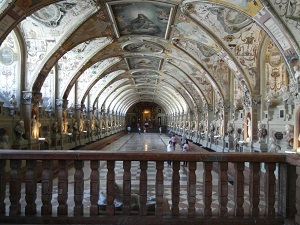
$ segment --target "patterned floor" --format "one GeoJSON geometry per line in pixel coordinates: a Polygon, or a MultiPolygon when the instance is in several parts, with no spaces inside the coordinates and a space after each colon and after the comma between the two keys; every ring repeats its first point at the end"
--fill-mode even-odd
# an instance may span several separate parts
{"type": "MultiPolygon", "coordinates": [[[[160,135],[155,133],[140,134],[136,133],[132,133],[126,135],[102,149],[101,151],[119,150],[120,151],[166,151],[166,145],[170,138],[164,134],[160,135]]],[[[180,183],[181,187],[180,192],[180,200],[179,207],[182,214],[186,213],[188,205],[187,198],[187,169],[181,166],[180,173],[180,183]]],[[[201,213],[203,209],[202,193],[203,175],[202,164],[198,163],[196,172],[197,182],[196,208],[197,212],[201,213]]],[[[88,162],[86,162],[84,168],[85,179],[84,192],[85,193],[83,202],[84,206],[84,214],[88,215],[90,201],[89,197],[90,181],[89,177],[90,173],[90,167],[88,162]]],[[[164,197],[168,202],[170,207],[172,205],[171,198],[171,188],[172,168],[168,167],[165,161],[164,176],[164,197]]],[[[155,181],[156,171],[154,162],[149,162],[147,171],[148,177],[148,196],[155,198],[155,181]]],[[[132,162],[131,168],[132,192],[138,192],[139,186],[139,162],[132,162]]],[[[69,170],[69,197],[68,199],[69,215],[72,215],[74,203],[74,191],[73,187],[74,179],[74,169],[69,170]]],[[[218,213],[218,197],[217,174],[213,171],[213,201],[212,203],[213,213],[218,213]]],[[[107,170],[105,161],[100,162],[100,191],[105,197],[106,190],[105,183],[107,170]]],[[[117,184],[122,186],[123,174],[122,162],[116,162],[116,167],[115,171],[117,184]]],[[[227,205],[229,214],[232,214],[234,209],[233,194],[232,184],[228,183],[229,200],[227,205]]],[[[52,203],[53,207],[53,214],[56,214],[58,204],[57,199],[57,178],[54,182],[52,203]]],[[[245,204],[244,202],[245,213],[247,213],[249,208],[249,203],[248,198],[249,190],[247,185],[245,185],[245,204]]],[[[24,209],[25,205],[24,192],[25,187],[23,185],[22,190],[21,208],[24,209]]],[[[5,200],[7,208],[9,207],[9,196],[6,196],[5,200]]],[[[40,212],[41,201],[36,201],[38,210],[40,212]]],[[[41,191],[41,186],[39,183],[37,192],[38,196],[41,191]]],[[[262,211],[264,209],[264,205],[260,204],[259,206],[262,211]]],[[[180,147],[178,144],[175,151],[180,151],[180,147]]],[[[198,149],[195,144],[194,149],[198,149]]],[[[261,197],[265,193],[261,192],[261,197]]]]}

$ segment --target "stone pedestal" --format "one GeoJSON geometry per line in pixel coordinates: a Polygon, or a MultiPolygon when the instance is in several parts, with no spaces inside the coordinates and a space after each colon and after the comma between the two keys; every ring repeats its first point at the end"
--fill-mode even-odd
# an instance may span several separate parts
{"type": "Polygon", "coordinates": [[[252,143],[253,142],[245,141],[245,145],[243,147],[243,152],[253,152],[252,143]]]}
{"type": "Polygon", "coordinates": [[[53,134],[52,137],[52,148],[57,149],[55,150],[60,149],[61,149],[62,142],[61,138],[59,134],[53,134]]]}
{"type": "Polygon", "coordinates": [[[223,136],[218,139],[218,143],[216,145],[216,139],[215,141],[216,147],[216,151],[219,152],[224,152],[225,144],[225,140],[223,136]]]}
{"type": "Polygon", "coordinates": [[[12,144],[12,149],[23,150],[27,150],[28,148],[28,141],[24,139],[17,139],[19,140],[15,140],[12,144]]]}
{"type": "Polygon", "coordinates": [[[257,142],[253,144],[253,148],[254,152],[268,152],[268,145],[264,142],[257,142]]]}
{"type": "Polygon", "coordinates": [[[226,152],[235,151],[234,140],[233,136],[229,135],[225,137],[225,144],[224,151],[226,152]]]}

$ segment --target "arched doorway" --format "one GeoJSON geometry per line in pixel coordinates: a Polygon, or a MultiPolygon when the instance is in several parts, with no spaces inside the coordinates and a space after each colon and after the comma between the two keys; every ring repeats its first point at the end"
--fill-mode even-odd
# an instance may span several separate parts
{"type": "Polygon", "coordinates": [[[130,107],[126,114],[126,123],[131,126],[133,130],[138,128],[139,127],[143,128],[144,125],[146,125],[148,131],[157,131],[158,133],[158,128],[161,127],[166,130],[167,122],[167,118],[165,113],[162,107],[159,105],[155,103],[151,102],[140,102],[130,107]]]}
{"type": "Polygon", "coordinates": [[[142,112],[142,122],[144,126],[148,129],[148,128],[152,128],[154,124],[152,123],[155,123],[155,119],[153,120],[151,120],[152,116],[151,118],[151,110],[149,109],[144,109],[142,112]]]}

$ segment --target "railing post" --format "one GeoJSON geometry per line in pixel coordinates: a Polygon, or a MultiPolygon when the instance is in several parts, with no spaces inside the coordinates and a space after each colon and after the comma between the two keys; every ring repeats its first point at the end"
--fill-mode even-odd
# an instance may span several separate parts
{"type": "Polygon", "coordinates": [[[300,224],[300,166],[297,166],[296,169],[297,176],[296,185],[296,208],[297,212],[295,218],[295,222],[298,224],[300,224]]]}
{"type": "Polygon", "coordinates": [[[265,213],[267,217],[275,217],[275,202],[276,180],[274,172],[276,168],[276,164],[274,163],[266,163],[265,166],[266,173],[265,176],[265,187],[264,185],[265,190],[265,194],[266,204],[265,213]]]}
{"type": "Polygon", "coordinates": [[[171,209],[173,218],[174,217],[178,217],[179,215],[179,207],[180,189],[180,176],[179,172],[180,168],[180,162],[176,161],[174,161],[173,164],[172,182],[171,193],[172,191],[172,207],[171,209]]]}
{"type": "Polygon", "coordinates": [[[115,183],[115,170],[114,172],[115,166],[115,161],[107,161],[107,199],[107,206],[106,211],[107,215],[114,215],[115,211],[114,201],[115,199],[115,188],[116,190],[115,183]]]}
{"type": "Polygon", "coordinates": [[[259,207],[260,195],[260,163],[252,163],[251,161],[250,166],[250,182],[249,186],[250,200],[250,216],[256,217],[259,216],[259,207]]]}
{"type": "Polygon", "coordinates": [[[6,187],[5,172],[6,160],[0,160],[0,214],[5,214],[6,205],[4,201],[5,201],[6,191],[6,187]]]}
{"type": "Polygon", "coordinates": [[[10,209],[9,214],[10,216],[14,216],[20,214],[21,210],[20,198],[21,196],[21,181],[20,176],[21,164],[21,160],[11,160],[10,163],[11,170],[10,183],[10,195],[9,197],[11,204],[9,208],[10,209]]]}
{"type": "Polygon", "coordinates": [[[238,217],[243,217],[244,215],[244,210],[243,206],[244,202],[244,174],[243,174],[245,166],[244,167],[244,163],[235,163],[234,166],[235,170],[234,189],[234,190],[235,210],[234,208],[235,216],[238,217]]]}
{"type": "Polygon", "coordinates": [[[212,162],[204,162],[203,167],[204,167],[203,182],[203,193],[204,211],[204,217],[211,217],[212,215],[212,210],[211,206],[212,200],[212,162]]]}
{"type": "Polygon", "coordinates": [[[278,190],[279,194],[278,203],[278,211],[280,215],[286,218],[294,219],[297,212],[295,206],[295,204],[296,188],[290,188],[294,186],[295,186],[297,177],[296,170],[296,166],[291,165],[287,164],[279,163],[278,167],[279,175],[278,179],[279,181],[278,190]]]}
{"type": "Polygon", "coordinates": [[[53,186],[53,160],[43,160],[42,165],[43,169],[42,176],[42,201],[41,214],[44,215],[51,215],[52,213],[52,203],[51,205],[53,186]]]}
{"type": "Polygon", "coordinates": [[[68,215],[68,207],[67,203],[68,195],[68,178],[67,161],[65,160],[58,160],[59,173],[58,174],[58,198],[57,196],[58,201],[57,214],[60,215],[68,215]]]}
{"type": "Polygon", "coordinates": [[[25,198],[27,205],[26,203],[25,210],[25,215],[34,215],[36,212],[36,205],[37,187],[37,160],[27,160],[26,163],[26,194],[25,198]]]}
{"type": "Polygon", "coordinates": [[[90,163],[91,172],[90,179],[90,200],[91,204],[90,209],[90,215],[97,215],[99,214],[98,209],[99,191],[99,170],[98,172],[99,166],[99,161],[97,160],[91,160],[90,163]]]}
{"type": "Polygon", "coordinates": [[[188,182],[187,186],[188,190],[187,192],[188,194],[188,217],[195,217],[196,213],[195,205],[196,201],[196,175],[195,171],[197,167],[197,166],[196,162],[189,162],[188,182]]]}
{"type": "Polygon", "coordinates": [[[140,206],[139,213],[142,217],[143,216],[147,215],[147,205],[146,207],[147,199],[147,174],[148,162],[146,161],[140,161],[140,197],[140,201],[139,199],[140,206]]]}
{"type": "Polygon", "coordinates": [[[162,208],[163,200],[164,187],[163,182],[164,177],[163,175],[164,161],[156,161],[156,170],[157,168],[156,175],[156,200],[155,215],[158,216],[162,216],[163,214],[163,206],[162,208]]]}
{"type": "Polygon", "coordinates": [[[228,173],[227,175],[228,167],[228,162],[219,162],[219,178],[218,183],[219,195],[218,193],[219,199],[219,215],[222,217],[227,216],[228,212],[227,206],[228,200],[228,173]]]}
{"type": "Polygon", "coordinates": [[[84,175],[83,171],[84,161],[80,160],[75,160],[74,163],[75,170],[74,179],[74,204],[75,202],[74,211],[74,215],[83,215],[83,202],[84,184],[84,175]]]}
{"type": "Polygon", "coordinates": [[[123,167],[124,171],[123,178],[123,192],[124,190],[123,197],[123,210],[124,214],[125,214],[129,215],[131,210],[131,173],[130,171],[131,167],[131,161],[123,161],[123,167]]]}

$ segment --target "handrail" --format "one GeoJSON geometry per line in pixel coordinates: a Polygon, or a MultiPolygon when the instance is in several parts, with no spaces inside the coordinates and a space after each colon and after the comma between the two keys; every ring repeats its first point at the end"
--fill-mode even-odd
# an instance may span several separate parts
{"type": "MultiPolygon", "coordinates": [[[[163,151],[159,152],[150,152],[132,151],[128,152],[112,151],[107,152],[86,150],[57,150],[53,151],[49,150],[38,151],[30,150],[0,150],[0,159],[40,159],[38,160],[47,159],[51,159],[56,160],[60,159],[71,160],[112,160],[121,161],[125,160],[136,161],[141,161],[145,160],[150,161],[186,161],[184,160],[195,162],[264,162],[285,163],[287,156],[283,154],[250,153],[218,153],[210,152],[206,153],[198,152],[187,152],[183,154],[180,152],[176,152],[168,153],[163,151]]],[[[297,161],[294,159],[294,165],[297,161]]],[[[290,159],[291,164],[292,163],[292,159],[290,159]]]]}
{"type": "MultiPolygon", "coordinates": [[[[62,222],[68,214],[67,199],[71,199],[68,193],[68,186],[74,185],[74,207],[73,212],[74,216],[83,216],[83,195],[90,194],[90,218],[100,215],[98,207],[99,191],[99,182],[106,182],[107,198],[107,205],[106,212],[101,214],[101,218],[108,220],[113,218],[117,221],[122,221],[129,216],[133,218],[130,207],[131,185],[131,162],[138,161],[140,170],[139,187],[139,215],[134,220],[141,222],[145,216],[150,217],[146,207],[148,182],[147,180],[148,162],[155,162],[156,175],[155,180],[155,219],[161,222],[167,221],[164,213],[164,161],[173,161],[172,170],[171,186],[172,192],[170,213],[168,221],[178,225],[185,220],[180,218],[176,224],[173,219],[180,216],[179,207],[182,184],[180,178],[180,162],[185,161],[189,162],[187,169],[187,182],[186,186],[188,205],[186,218],[193,218],[195,223],[200,223],[207,218],[213,218],[212,223],[218,221],[226,221],[230,224],[239,218],[248,221],[247,225],[258,220],[263,225],[265,220],[273,224],[281,224],[285,218],[291,219],[295,218],[296,222],[300,221],[295,205],[298,205],[299,188],[298,179],[300,172],[299,156],[295,154],[243,153],[186,152],[188,153],[174,152],[170,153],[163,151],[148,152],[134,151],[116,151],[66,150],[45,150],[41,151],[29,150],[0,150],[0,220],[7,222],[11,221],[26,224],[25,218],[32,217],[36,218],[36,207],[35,200],[42,199],[41,216],[49,216],[53,219],[52,223],[62,222]],[[115,214],[114,202],[115,196],[115,161],[123,161],[123,179],[123,214],[115,214]],[[24,159],[26,163],[25,180],[26,188],[25,192],[26,198],[25,217],[20,216],[21,182],[21,163],[24,159]],[[59,204],[57,208],[57,217],[53,216],[52,210],[53,174],[53,161],[57,162],[58,192],[57,200],[59,204]],[[218,190],[218,218],[212,212],[212,171],[217,168],[218,190]],[[85,160],[90,162],[90,193],[83,193],[84,178],[83,173],[83,167],[85,160]],[[203,216],[196,216],[198,211],[196,204],[197,196],[196,190],[199,186],[200,180],[203,186],[202,194],[203,208],[203,216]],[[41,182],[42,192],[38,195],[36,190],[37,184],[37,161],[41,161],[42,171],[42,178],[41,182]],[[244,212],[245,195],[244,191],[246,178],[249,183],[249,212],[244,212]],[[68,183],[68,165],[69,161],[74,161],[74,183],[68,183]],[[235,207],[228,218],[229,212],[227,205],[229,198],[229,188],[233,193],[235,207]],[[197,162],[203,162],[203,180],[196,178],[197,162]],[[5,216],[5,207],[4,200],[8,190],[11,204],[9,208],[9,216],[5,216]],[[106,162],[106,181],[99,175],[100,162],[106,162]],[[263,187],[265,208],[265,215],[261,214],[259,205],[262,200],[260,194],[263,187]],[[6,160],[10,161],[10,175],[5,174],[6,160]],[[278,189],[277,189],[275,173],[276,165],[278,166],[278,189]],[[265,164],[265,172],[261,173],[261,163],[265,164]],[[245,174],[245,162],[250,164],[245,174]],[[9,189],[4,179],[8,179],[9,189]],[[231,178],[234,184],[228,184],[231,178]],[[296,203],[292,201],[296,198],[296,203]]],[[[89,224],[82,218],[77,222],[89,224]]],[[[39,217],[41,223],[45,221],[39,217]]]]}

